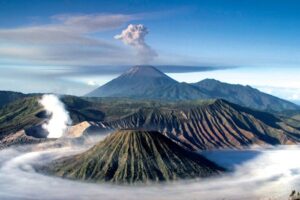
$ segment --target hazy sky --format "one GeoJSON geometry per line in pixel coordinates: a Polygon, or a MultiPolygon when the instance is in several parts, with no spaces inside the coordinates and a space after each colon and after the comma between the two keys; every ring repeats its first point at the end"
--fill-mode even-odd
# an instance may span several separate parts
{"type": "Polygon", "coordinates": [[[300,2],[296,0],[203,0],[191,1],[161,0],[157,1],[151,0],[116,1],[54,0],[45,1],[35,0],[0,0],[0,90],[14,90],[26,92],[55,92],[81,95],[117,76],[122,70],[122,66],[128,66],[138,64],[167,65],[169,69],[164,68],[164,72],[172,72],[170,75],[180,81],[195,82],[205,78],[215,78],[225,82],[247,84],[258,88],[269,93],[291,100],[300,100],[300,81],[298,77],[300,60],[300,2]],[[173,65],[187,66],[224,67],[227,69],[200,72],[192,72],[181,68],[177,71],[173,69],[173,65]],[[128,37],[129,32],[139,30],[133,38],[128,37]],[[144,26],[127,26],[140,24],[144,26]]]}

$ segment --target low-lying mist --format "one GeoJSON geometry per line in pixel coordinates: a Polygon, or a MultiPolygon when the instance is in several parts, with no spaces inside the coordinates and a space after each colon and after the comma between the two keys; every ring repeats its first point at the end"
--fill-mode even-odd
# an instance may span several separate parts
{"type": "Polygon", "coordinates": [[[292,189],[299,189],[300,177],[300,161],[297,156],[300,155],[300,146],[280,146],[275,148],[259,149],[254,149],[239,151],[215,151],[203,153],[206,157],[231,170],[227,174],[217,177],[188,181],[181,181],[164,184],[142,186],[120,186],[108,184],[99,184],[68,180],[56,177],[51,177],[35,172],[33,165],[40,164],[44,164],[60,157],[78,153],[90,148],[95,142],[100,140],[100,138],[95,138],[79,143],[68,143],[59,147],[48,143],[23,147],[11,148],[0,151],[0,199],[16,200],[17,199],[54,199],[58,200],[73,199],[100,199],[111,200],[115,199],[132,200],[137,199],[150,200],[154,200],[204,199],[206,200],[215,199],[287,199],[292,189]]]}

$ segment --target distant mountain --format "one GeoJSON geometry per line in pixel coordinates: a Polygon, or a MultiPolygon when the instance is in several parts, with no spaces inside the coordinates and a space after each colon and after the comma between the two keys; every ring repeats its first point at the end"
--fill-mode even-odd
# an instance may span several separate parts
{"type": "Polygon", "coordinates": [[[249,86],[235,85],[224,83],[211,79],[207,79],[194,84],[180,83],[169,77],[152,66],[134,66],[120,76],[86,95],[89,97],[123,97],[143,99],[177,100],[213,99],[217,98],[221,98],[237,104],[255,109],[279,112],[285,110],[293,110],[300,109],[297,105],[287,101],[262,92],[249,86]]]}
{"type": "Polygon", "coordinates": [[[110,135],[105,139],[87,151],[78,155],[68,157],[57,160],[39,169],[45,172],[72,179],[76,179],[100,182],[125,183],[131,184],[164,181],[172,181],[172,180],[211,176],[219,173],[224,170],[200,155],[186,150],[158,132],[137,130],[120,130],[110,135]]]}
{"type": "Polygon", "coordinates": [[[197,88],[191,85],[183,83],[179,83],[166,75],[162,72],[151,66],[134,66],[120,76],[104,85],[100,87],[85,96],[92,97],[129,97],[147,99],[170,99],[175,100],[186,99],[209,98],[204,94],[197,88]]]}
{"type": "Polygon", "coordinates": [[[231,84],[225,83],[212,79],[205,79],[205,80],[192,84],[202,90],[206,94],[212,98],[221,98],[240,105],[256,109],[273,111],[292,110],[300,109],[300,107],[290,102],[276,97],[262,92],[256,89],[249,86],[245,86],[237,84],[231,84]]]}
{"type": "Polygon", "coordinates": [[[25,97],[26,95],[22,93],[18,92],[6,91],[0,91],[0,108],[9,103],[14,101],[25,97]]]}
{"type": "Polygon", "coordinates": [[[300,100],[296,100],[294,101],[292,102],[300,106],[300,100]]]}

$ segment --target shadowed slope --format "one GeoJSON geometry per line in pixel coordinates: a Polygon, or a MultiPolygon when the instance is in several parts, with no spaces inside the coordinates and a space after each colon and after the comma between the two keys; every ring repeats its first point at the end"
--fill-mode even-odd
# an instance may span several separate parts
{"type": "Polygon", "coordinates": [[[25,97],[26,95],[22,93],[18,92],[6,91],[0,91],[0,108],[7,104],[17,100],[25,97]]]}
{"type": "Polygon", "coordinates": [[[183,145],[191,149],[197,150],[202,149],[229,148],[238,148],[255,144],[262,145],[294,144],[300,141],[300,131],[285,123],[271,114],[264,112],[257,111],[236,105],[223,100],[216,100],[211,103],[198,106],[194,105],[184,108],[162,108],[158,109],[152,108],[143,108],[133,114],[118,120],[104,122],[104,126],[118,128],[142,128],[150,130],[156,130],[164,134],[183,145]]]}
{"type": "Polygon", "coordinates": [[[196,87],[200,89],[207,95],[211,98],[221,98],[236,104],[256,109],[273,111],[294,110],[299,110],[300,108],[298,105],[271,95],[262,92],[256,89],[249,86],[245,86],[237,84],[230,84],[221,82],[217,80],[211,79],[206,79],[199,82],[192,84],[196,87]]]}
{"type": "Polygon", "coordinates": [[[233,103],[248,107],[255,109],[279,112],[286,110],[300,110],[299,106],[295,104],[268,94],[262,92],[249,86],[237,85],[224,83],[213,79],[207,79],[193,84],[183,83],[179,83],[154,67],[150,66],[134,66],[118,77],[98,88],[86,95],[90,97],[124,97],[140,99],[148,99],[171,100],[175,101],[182,100],[209,99],[224,99],[233,103]]]}
{"type": "Polygon", "coordinates": [[[78,155],[60,159],[49,165],[43,169],[53,174],[67,178],[87,180],[100,182],[105,181],[116,183],[131,183],[155,181],[163,181],[210,176],[219,173],[222,169],[202,156],[186,150],[173,142],[169,139],[158,132],[135,130],[122,130],[114,133],[109,136],[103,141],[99,143],[86,152],[78,155]]]}

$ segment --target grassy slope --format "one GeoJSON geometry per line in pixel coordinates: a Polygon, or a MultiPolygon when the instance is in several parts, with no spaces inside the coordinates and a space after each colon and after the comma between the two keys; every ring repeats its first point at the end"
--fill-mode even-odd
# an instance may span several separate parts
{"type": "Polygon", "coordinates": [[[42,111],[42,107],[39,105],[38,101],[38,97],[27,97],[22,99],[21,99],[4,106],[0,111],[0,139],[4,137],[6,135],[10,133],[15,132],[24,128],[30,127],[39,123],[43,120],[42,119],[37,117],[37,114],[42,111]]]}
{"type": "Polygon", "coordinates": [[[168,138],[157,132],[152,132],[127,130],[123,130],[112,134],[89,150],[81,154],[61,159],[47,166],[45,170],[56,175],[73,179],[77,179],[101,182],[106,181],[116,183],[131,183],[157,181],[165,181],[188,178],[204,177],[219,173],[222,169],[217,166],[203,157],[195,153],[189,152],[173,142],[168,138]]]}

